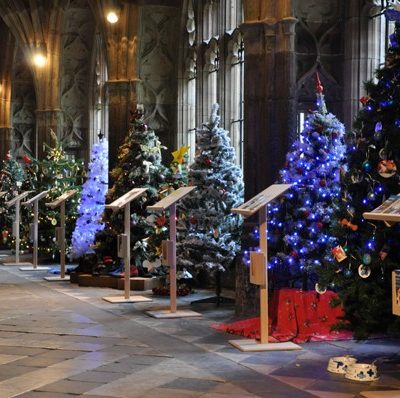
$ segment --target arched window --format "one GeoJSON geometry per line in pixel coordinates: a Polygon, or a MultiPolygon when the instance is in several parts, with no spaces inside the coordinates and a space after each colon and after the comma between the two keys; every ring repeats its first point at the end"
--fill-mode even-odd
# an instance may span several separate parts
{"type": "Polygon", "coordinates": [[[219,54],[219,44],[217,38],[212,38],[209,42],[207,48],[205,52],[205,60],[204,75],[205,83],[204,81],[205,93],[205,101],[204,105],[206,110],[211,109],[213,103],[219,102],[218,94],[219,72],[219,61],[220,63],[219,54]]]}
{"type": "Polygon", "coordinates": [[[228,56],[226,64],[226,76],[227,76],[230,88],[227,92],[229,104],[229,114],[229,118],[224,119],[230,121],[229,128],[232,144],[236,151],[236,164],[243,165],[243,138],[244,94],[244,48],[243,37],[239,30],[235,30],[228,41],[228,56]]]}
{"type": "Polygon", "coordinates": [[[97,31],[95,39],[95,49],[93,61],[94,65],[93,69],[94,71],[92,77],[92,103],[90,115],[90,148],[98,139],[98,135],[101,131],[104,135],[108,130],[108,113],[106,110],[106,102],[105,83],[107,80],[107,66],[105,57],[105,53],[101,36],[97,31]]]}
{"type": "Polygon", "coordinates": [[[195,134],[196,128],[207,122],[209,117],[212,105],[218,101],[220,105],[221,126],[230,132],[232,143],[236,150],[238,164],[242,164],[243,152],[243,90],[244,50],[242,36],[239,30],[239,26],[243,21],[242,0],[209,0],[198,2],[191,0],[186,0],[185,4],[187,15],[185,26],[185,43],[183,52],[181,77],[180,106],[178,117],[178,143],[191,145],[189,156],[192,161],[195,150],[195,134]]]}

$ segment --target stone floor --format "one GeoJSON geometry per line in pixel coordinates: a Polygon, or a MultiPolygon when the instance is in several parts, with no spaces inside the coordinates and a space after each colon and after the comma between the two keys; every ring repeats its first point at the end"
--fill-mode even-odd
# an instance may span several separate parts
{"type": "MultiPolygon", "coordinates": [[[[304,344],[302,351],[258,353],[242,353],[228,344],[232,336],[209,328],[210,323],[233,319],[233,308],[228,306],[218,310],[211,304],[191,306],[203,314],[203,318],[158,320],[145,315],[144,310],[168,306],[168,299],[157,299],[151,303],[131,304],[109,304],[100,297],[121,293],[110,289],[84,288],[65,282],[44,282],[45,271],[23,272],[16,267],[0,266],[0,398],[14,397],[33,398],[113,397],[174,398],[198,397],[205,398],[254,398],[258,397],[279,398],[356,398],[364,390],[399,390],[395,397],[400,397],[400,341],[393,340],[345,341],[304,344]],[[373,383],[353,382],[325,371],[330,356],[352,354],[362,361],[377,363],[381,378],[373,383]]],[[[190,308],[190,300],[200,297],[202,292],[179,300],[179,308],[190,308]]]]}

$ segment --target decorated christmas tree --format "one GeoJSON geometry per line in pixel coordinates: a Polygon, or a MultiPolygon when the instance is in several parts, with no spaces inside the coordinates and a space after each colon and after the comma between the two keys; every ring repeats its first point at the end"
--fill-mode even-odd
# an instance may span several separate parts
{"type": "MultiPolygon", "coordinates": [[[[48,257],[54,257],[59,251],[59,247],[55,239],[55,227],[59,225],[59,219],[60,213],[59,209],[50,209],[44,204],[52,201],[68,190],[75,189],[80,191],[82,182],[82,178],[83,166],[82,162],[70,159],[63,149],[62,145],[58,140],[56,135],[51,129],[51,136],[54,143],[54,147],[46,146],[46,155],[44,159],[37,162],[37,192],[49,191],[45,200],[39,201],[39,254],[48,257]]],[[[72,232],[76,222],[79,192],[74,197],[66,202],[66,230],[67,246],[69,246],[72,232]]]]}
{"type": "Polygon", "coordinates": [[[379,221],[372,222],[363,218],[363,213],[372,211],[391,196],[399,193],[399,181],[398,167],[400,159],[400,24],[396,23],[394,32],[390,37],[390,46],[387,52],[385,65],[376,71],[376,80],[365,83],[366,95],[360,99],[362,106],[355,123],[353,132],[348,136],[348,170],[344,176],[340,206],[334,218],[334,230],[337,240],[328,252],[331,258],[319,270],[319,286],[337,288],[346,315],[342,326],[346,326],[354,330],[356,336],[362,338],[371,333],[386,331],[394,325],[395,320],[391,314],[391,271],[400,265],[400,224],[392,224],[379,221]]]}
{"type": "Polygon", "coordinates": [[[0,199],[0,221],[1,241],[0,246],[11,247],[12,241],[12,234],[11,236],[12,225],[14,218],[14,208],[8,209],[5,204],[5,203],[21,192],[23,183],[25,178],[25,174],[22,166],[18,161],[14,159],[10,152],[7,153],[0,172],[0,191],[5,192],[5,194],[0,199]]]}
{"type": "MultiPolygon", "coordinates": [[[[152,219],[148,219],[149,215],[146,208],[159,200],[159,192],[164,189],[168,190],[165,182],[167,170],[161,163],[162,158],[161,153],[162,146],[156,134],[144,122],[144,114],[138,109],[132,116],[129,133],[120,147],[117,166],[111,171],[113,185],[106,198],[109,204],[134,188],[147,188],[146,193],[137,200],[131,201],[131,265],[141,269],[144,260],[153,260],[161,253],[160,246],[153,244],[155,232],[153,226],[152,219]]],[[[107,211],[105,216],[106,226],[104,231],[97,234],[98,251],[102,256],[109,255],[116,259],[116,236],[123,232],[123,212],[113,212],[107,211]]],[[[165,217],[157,216],[154,221],[161,227],[166,223],[165,217]]]]}
{"type": "Polygon", "coordinates": [[[213,107],[209,123],[197,131],[197,139],[196,156],[188,174],[189,185],[198,187],[183,199],[179,207],[180,219],[184,221],[185,229],[179,234],[178,255],[177,264],[181,267],[193,271],[200,268],[211,270],[225,271],[231,265],[240,248],[240,234],[242,221],[240,217],[231,213],[231,208],[243,204],[243,192],[244,188],[241,169],[235,164],[235,151],[231,146],[227,131],[219,126],[220,118],[218,114],[219,107],[217,103],[213,107]]]}
{"type": "MultiPolygon", "coordinates": [[[[15,215],[15,209],[13,206],[10,208],[6,207],[5,203],[22,192],[28,190],[35,190],[36,182],[36,176],[31,167],[32,160],[28,156],[24,155],[20,162],[14,159],[9,151],[5,157],[7,158],[3,162],[3,166],[0,172],[0,191],[6,192],[6,194],[0,198],[0,225],[1,237],[0,246],[12,247],[13,243],[13,237],[11,233],[12,229],[12,225],[15,215]]],[[[29,249],[29,241],[23,233],[19,249],[24,250],[29,249]]],[[[23,207],[21,210],[23,216],[27,216],[30,211],[23,207]]],[[[24,228],[25,224],[22,224],[22,231],[24,228]]]]}
{"type": "Polygon", "coordinates": [[[286,157],[285,167],[280,172],[280,183],[293,184],[293,186],[279,201],[271,203],[268,208],[269,262],[271,277],[276,285],[298,287],[305,289],[315,286],[316,279],[314,269],[320,267],[322,263],[322,257],[326,247],[331,245],[332,238],[329,232],[330,223],[333,211],[333,202],[340,196],[340,169],[344,156],[345,148],[343,144],[344,126],[335,116],[327,111],[323,93],[323,88],[317,74],[317,109],[307,116],[304,127],[299,139],[295,141],[286,157]]]}
{"type": "Polygon", "coordinates": [[[83,186],[78,210],[79,214],[72,237],[71,258],[79,258],[89,251],[95,240],[96,232],[104,229],[104,224],[101,220],[105,205],[105,200],[108,187],[108,144],[107,140],[100,137],[100,141],[92,146],[91,159],[88,169],[88,174],[87,179],[83,186]]]}

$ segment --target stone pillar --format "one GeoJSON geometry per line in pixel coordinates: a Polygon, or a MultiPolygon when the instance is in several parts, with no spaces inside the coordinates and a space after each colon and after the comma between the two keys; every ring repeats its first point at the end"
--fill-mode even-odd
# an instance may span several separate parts
{"type": "Polygon", "coordinates": [[[36,156],[40,159],[44,158],[45,152],[45,143],[50,146],[54,146],[50,134],[51,128],[56,134],[61,128],[61,109],[47,110],[48,109],[42,110],[38,109],[36,112],[36,146],[35,150],[36,156]]]}
{"type": "Polygon", "coordinates": [[[297,19],[290,17],[284,17],[279,20],[268,18],[261,21],[254,21],[246,22],[241,26],[244,33],[245,57],[245,147],[244,172],[246,184],[246,198],[250,198],[260,191],[273,183],[277,179],[279,170],[283,164],[288,147],[289,137],[293,136],[296,129],[295,74],[294,29],[297,19]]]}
{"type": "Polygon", "coordinates": [[[130,111],[136,110],[136,86],[138,81],[122,80],[111,80],[107,81],[106,86],[108,97],[109,136],[109,164],[110,170],[114,167],[117,159],[117,155],[119,148],[127,134],[129,129],[130,111]]]}
{"type": "Polygon", "coordinates": [[[369,15],[375,9],[377,13],[380,8],[376,6],[381,3],[374,0],[349,0],[346,4],[345,16],[344,67],[344,92],[343,105],[344,123],[347,129],[351,128],[360,106],[359,100],[365,93],[363,86],[363,82],[373,77],[373,66],[377,65],[376,59],[374,59],[376,51],[369,51],[370,44],[377,42],[380,38],[375,26],[377,22],[369,19],[369,15]]]}
{"type": "Polygon", "coordinates": [[[10,80],[1,80],[0,95],[0,161],[4,159],[6,154],[11,148],[12,137],[11,118],[11,84],[10,80]]]}

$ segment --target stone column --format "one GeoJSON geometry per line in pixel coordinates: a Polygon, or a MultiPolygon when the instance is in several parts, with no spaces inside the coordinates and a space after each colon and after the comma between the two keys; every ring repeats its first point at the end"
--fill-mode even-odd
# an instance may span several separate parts
{"type": "Polygon", "coordinates": [[[246,22],[241,26],[244,33],[245,60],[245,147],[244,172],[246,184],[246,196],[248,199],[277,180],[279,169],[282,167],[288,147],[289,138],[295,134],[296,127],[295,100],[295,70],[294,29],[297,19],[290,17],[285,17],[278,20],[274,18],[267,18],[261,21],[254,21],[246,22]]]}
{"type": "Polygon", "coordinates": [[[11,116],[11,84],[10,80],[1,80],[0,83],[1,84],[0,91],[0,161],[4,159],[6,154],[11,148],[12,139],[11,116]]]}
{"type": "Polygon", "coordinates": [[[376,28],[377,21],[373,21],[369,19],[369,15],[375,10],[377,13],[380,9],[380,1],[372,0],[349,0],[346,4],[345,17],[344,50],[345,54],[344,61],[344,92],[343,105],[344,123],[347,129],[351,128],[360,106],[359,100],[365,93],[363,86],[363,82],[372,78],[375,66],[377,66],[376,55],[376,51],[370,51],[372,43],[376,43],[380,39],[380,35],[376,28]]]}
{"type": "Polygon", "coordinates": [[[138,80],[133,81],[120,79],[122,80],[111,80],[107,81],[106,86],[108,101],[109,133],[109,163],[110,171],[114,166],[117,159],[117,155],[119,148],[127,134],[129,129],[130,111],[135,110],[137,101],[136,96],[136,87],[138,80]]]}

